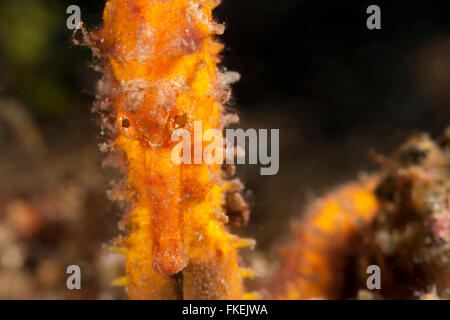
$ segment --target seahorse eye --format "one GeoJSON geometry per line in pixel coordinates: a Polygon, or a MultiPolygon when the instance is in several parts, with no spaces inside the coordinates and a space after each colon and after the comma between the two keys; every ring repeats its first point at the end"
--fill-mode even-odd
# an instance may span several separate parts
{"type": "Polygon", "coordinates": [[[187,117],[186,113],[183,112],[183,114],[176,117],[175,117],[174,121],[175,123],[175,127],[176,129],[184,127],[187,121],[187,117]]]}
{"type": "Polygon", "coordinates": [[[129,120],[125,118],[121,118],[121,126],[124,128],[129,128],[130,126],[131,125],[129,120]]]}

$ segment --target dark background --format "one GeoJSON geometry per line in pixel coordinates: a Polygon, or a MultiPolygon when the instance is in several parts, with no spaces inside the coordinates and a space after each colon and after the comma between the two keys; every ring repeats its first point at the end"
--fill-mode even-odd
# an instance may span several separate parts
{"type": "MultiPolygon", "coordinates": [[[[243,233],[257,238],[259,251],[248,255],[264,264],[273,257],[273,247],[285,234],[292,219],[299,216],[309,202],[343,183],[356,179],[359,173],[375,170],[368,152],[371,148],[387,154],[414,131],[426,131],[436,137],[450,122],[450,6],[448,1],[424,0],[420,1],[272,0],[225,0],[215,13],[218,20],[226,23],[227,31],[221,39],[226,45],[223,66],[242,74],[242,80],[235,85],[231,106],[241,117],[241,128],[280,128],[280,172],[272,177],[259,175],[259,166],[241,166],[238,171],[248,190],[246,195],[252,206],[251,224],[243,233]],[[380,5],[382,14],[382,30],[368,30],[366,8],[372,4],[380,5]]],[[[81,6],[83,20],[90,29],[100,24],[104,1],[2,0],[0,4],[0,204],[0,287],[0,297],[67,297],[67,292],[60,289],[66,265],[78,262],[90,268],[81,298],[108,298],[120,296],[119,291],[111,293],[107,281],[113,262],[98,259],[103,244],[117,234],[116,224],[121,212],[107,201],[104,194],[107,185],[100,167],[99,138],[94,116],[90,112],[98,76],[89,66],[92,59],[88,49],[71,45],[71,34],[66,28],[66,7],[73,4],[81,6]],[[17,246],[16,252],[2,251],[3,247],[17,246]],[[17,222],[18,210],[26,217],[17,222]],[[60,274],[53,279],[44,275],[60,274]],[[12,259],[18,263],[1,263],[12,259]],[[12,235],[4,230],[15,230],[12,235]]]]}

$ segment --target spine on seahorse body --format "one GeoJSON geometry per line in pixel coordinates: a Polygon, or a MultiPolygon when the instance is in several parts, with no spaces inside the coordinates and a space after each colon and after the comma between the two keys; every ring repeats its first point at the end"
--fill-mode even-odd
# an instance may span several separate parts
{"type": "MultiPolygon", "coordinates": [[[[235,74],[220,73],[217,66],[223,46],[214,39],[215,35],[223,33],[224,27],[212,21],[212,11],[221,1],[212,0],[109,0],[104,11],[104,24],[100,29],[89,33],[87,39],[97,57],[103,60],[103,76],[98,89],[98,101],[94,109],[99,113],[102,130],[110,132],[111,140],[105,148],[123,156],[111,162],[120,164],[126,177],[119,191],[110,191],[111,197],[128,200],[130,210],[123,218],[128,232],[119,245],[126,256],[126,277],[120,282],[126,285],[130,299],[243,299],[242,271],[238,265],[238,248],[253,244],[251,240],[241,239],[229,233],[226,226],[228,218],[224,209],[226,195],[232,193],[239,198],[240,182],[223,180],[221,164],[176,164],[171,157],[175,143],[171,141],[172,132],[181,128],[193,133],[195,121],[202,121],[202,134],[209,129],[221,129],[237,118],[225,113],[224,104],[229,97],[229,85],[235,74]]],[[[191,146],[195,136],[191,133],[191,146]]]]}

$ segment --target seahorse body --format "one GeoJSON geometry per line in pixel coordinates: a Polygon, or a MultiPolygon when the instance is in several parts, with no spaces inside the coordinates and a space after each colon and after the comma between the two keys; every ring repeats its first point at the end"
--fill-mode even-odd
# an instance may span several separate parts
{"type": "Polygon", "coordinates": [[[203,133],[209,129],[223,129],[227,122],[223,104],[229,96],[229,88],[217,68],[223,46],[213,38],[223,32],[223,27],[212,20],[212,11],[220,1],[203,0],[109,0],[104,11],[104,23],[101,29],[90,33],[89,38],[95,54],[104,60],[104,76],[99,85],[99,101],[96,108],[102,114],[101,123],[104,130],[108,128],[113,132],[110,148],[124,153],[126,180],[120,193],[131,205],[130,212],[126,215],[128,234],[123,241],[126,254],[126,285],[131,299],[237,299],[243,298],[242,278],[238,263],[237,248],[248,243],[230,234],[226,228],[227,217],[224,211],[224,193],[233,187],[233,183],[222,180],[221,164],[175,164],[171,156],[175,143],[170,140],[175,129],[183,128],[192,134],[195,121],[201,121],[203,133]]]}
{"type": "Polygon", "coordinates": [[[267,289],[267,298],[276,299],[300,300],[307,299],[339,299],[344,286],[347,280],[344,271],[347,256],[349,252],[349,243],[354,234],[371,223],[378,211],[379,205],[374,192],[379,178],[374,176],[362,181],[345,185],[316,201],[307,210],[304,218],[294,224],[290,240],[280,249],[281,263],[267,289]]]}

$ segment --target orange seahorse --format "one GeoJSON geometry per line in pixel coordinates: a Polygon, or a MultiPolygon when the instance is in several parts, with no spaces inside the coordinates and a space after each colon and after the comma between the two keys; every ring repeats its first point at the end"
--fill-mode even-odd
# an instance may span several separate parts
{"type": "Polygon", "coordinates": [[[239,181],[224,180],[221,165],[193,164],[177,164],[172,161],[172,151],[175,143],[170,140],[174,130],[181,128],[193,133],[194,121],[201,121],[203,132],[212,128],[221,130],[237,117],[226,114],[224,104],[229,97],[229,78],[218,70],[219,56],[223,46],[214,39],[215,35],[223,33],[224,27],[212,20],[212,10],[221,2],[216,0],[109,0],[104,11],[104,24],[100,29],[89,33],[86,37],[96,56],[104,61],[102,68],[103,76],[98,88],[98,101],[94,109],[100,114],[100,123],[104,131],[109,130],[111,138],[105,149],[120,151],[123,157],[115,163],[120,163],[126,177],[121,190],[109,193],[117,198],[124,198],[130,203],[129,210],[124,219],[128,233],[119,244],[126,255],[126,277],[121,282],[126,285],[130,299],[241,299],[246,297],[241,280],[247,273],[238,266],[238,248],[254,245],[252,240],[241,239],[229,233],[226,224],[228,220],[224,207],[227,193],[238,195],[241,188],[239,181]]]}
{"type": "Polygon", "coordinates": [[[371,223],[378,212],[379,204],[375,194],[375,190],[380,179],[378,176],[371,176],[364,179],[360,182],[351,183],[341,187],[335,191],[314,202],[307,210],[304,218],[294,224],[290,240],[280,249],[281,263],[266,289],[266,298],[275,299],[301,300],[306,299],[339,299],[346,280],[344,272],[345,261],[349,250],[349,242],[354,234],[371,223]]]}

